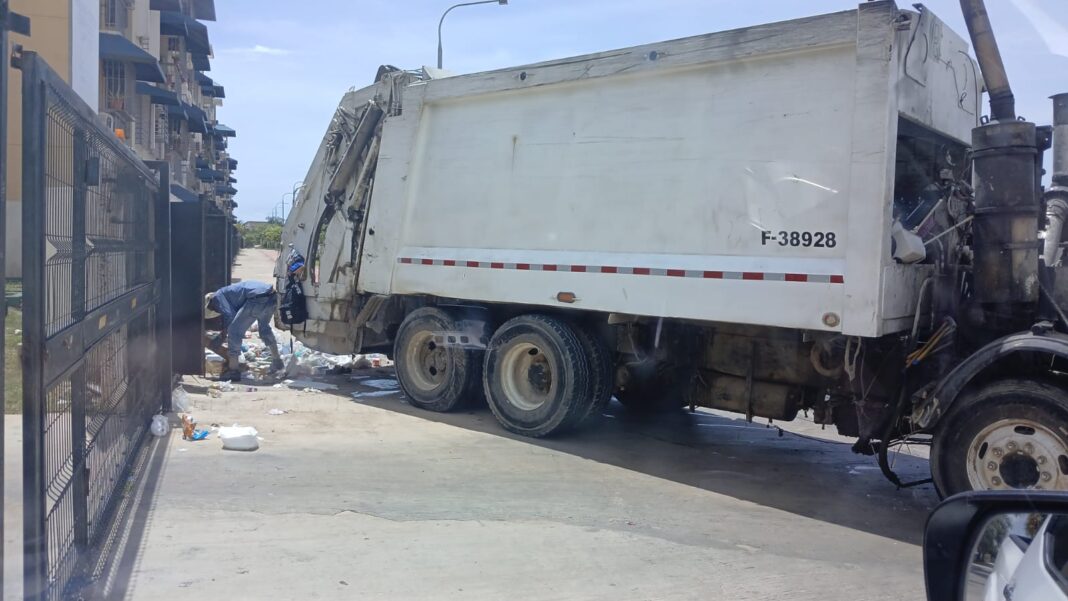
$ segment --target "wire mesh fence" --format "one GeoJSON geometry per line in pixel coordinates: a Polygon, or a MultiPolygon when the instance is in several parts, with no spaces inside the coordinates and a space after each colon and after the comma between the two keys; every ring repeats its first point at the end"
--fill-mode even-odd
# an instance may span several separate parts
{"type": "Polygon", "coordinates": [[[34,599],[61,599],[86,584],[95,546],[107,535],[110,512],[121,492],[150,420],[169,390],[170,373],[160,373],[159,320],[162,287],[160,237],[169,235],[156,221],[166,210],[166,176],[159,177],[96,120],[95,115],[36,54],[27,52],[18,58],[23,74],[23,237],[24,507],[25,596],[34,599]]]}

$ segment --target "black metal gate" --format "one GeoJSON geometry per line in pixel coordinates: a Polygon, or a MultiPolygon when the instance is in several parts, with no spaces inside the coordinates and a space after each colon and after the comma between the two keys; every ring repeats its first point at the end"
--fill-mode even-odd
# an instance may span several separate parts
{"type": "Polygon", "coordinates": [[[231,258],[228,250],[230,234],[228,216],[214,203],[205,203],[204,220],[204,287],[206,291],[211,292],[230,284],[230,272],[231,258]]]}
{"type": "Polygon", "coordinates": [[[106,538],[110,511],[125,484],[129,470],[153,414],[159,411],[170,390],[169,353],[157,351],[168,340],[169,317],[160,305],[163,293],[169,293],[166,216],[169,193],[166,170],[156,174],[97,120],[96,114],[35,53],[25,52],[17,60],[23,75],[23,245],[24,511],[25,597],[46,600],[68,594],[93,577],[89,565],[98,543],[106,538]]]}
{"type": "Polygon", "coordinates": [[[172,241],[172,255],[171,270],[172,280],[173,368],[176,373],[202,375],[204,371],[204,339],[203,298],[207,291],[204,286],[204,215],[203,202],[177,202],[170,205],[172,241]]]}

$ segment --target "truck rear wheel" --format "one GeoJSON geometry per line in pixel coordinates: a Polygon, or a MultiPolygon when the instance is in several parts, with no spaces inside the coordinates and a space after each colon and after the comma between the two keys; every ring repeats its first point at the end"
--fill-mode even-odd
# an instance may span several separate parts
{"type": "Polygon", "coordinates": [[[602,412],[611,399],[614,383],[615,374],[613,356],[605,342],[594,332],[589,329],[576,324],[575,331],[590,363],[591,373],[591,400],[587,413],[582,419],[586,420],[602,412]]]}
{"type": "Polygon", "coordinates": [[[574,328],[564,321],[544,315],[524,315],[509,320],[494,333],[486,352],[484,367],[484,386],[488,403],[496,418],[506,429],[525,436],[540,437],[563,431],[575,425],[588,414],[593,398],[591,364],[580,339],[574,328]]]}
{"type": "Polygon", "coordinates": [[[930,460],[933,479],[940,494],[946,496],[969,490],[1047,489],[1068,491],[1068,392],[1049,382],[1017,379],[1007,379],[994,382],[972,391],[956,401],[935,432],[930,460]]]}
{"type": "Polygon", "coordinates": [[[397,333],[394,349],[395,369],[400,386],[414,406],[431,411],[442,412],[450,411],[478,397],[481,375],[482,351],[446,343],[447,333],[456,331],[456,321],[452,314],[435,307],[423,307],[412,312],[404,319],[397,333]]]}

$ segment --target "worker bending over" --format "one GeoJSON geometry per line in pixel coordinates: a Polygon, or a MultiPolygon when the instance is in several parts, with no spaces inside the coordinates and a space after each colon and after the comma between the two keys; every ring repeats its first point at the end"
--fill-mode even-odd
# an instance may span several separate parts
{"type": "Polygon", "coordinates": [[[227,357],[228,363],[227,368],[219,378],[224,381],[240,381],[241,377],[240,359],[242,339],[254,322],[258,322],[258,334],[272,355],[271,370],[275,372],[284,368],[276,340],[270,323],[276,307],[277,293],[270,284],[256,281],[244,281],[221,288],[205,296],[205,318],[211,318],[221,315],[223,322],[223,331],[228,343],[227,357]]]}

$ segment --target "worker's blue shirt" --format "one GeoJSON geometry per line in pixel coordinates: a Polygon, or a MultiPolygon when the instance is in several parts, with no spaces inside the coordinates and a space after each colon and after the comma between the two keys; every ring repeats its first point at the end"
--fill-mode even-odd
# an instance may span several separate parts
{"type": "Polygon", "coordinates": [[[243,281],[220,289],[214,294],[215,304],[222,317],[224,328],[229,328],[233,321],[236,314],[247,301],[252,298],[262,297],[270,294],[273,289],[272,285],[256,281],[243,281]]]}

